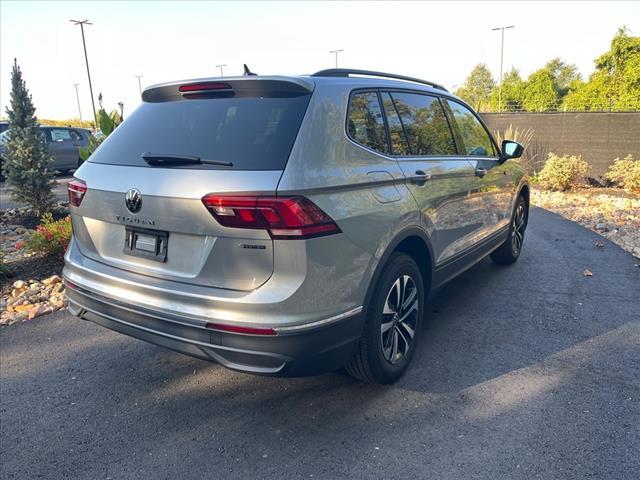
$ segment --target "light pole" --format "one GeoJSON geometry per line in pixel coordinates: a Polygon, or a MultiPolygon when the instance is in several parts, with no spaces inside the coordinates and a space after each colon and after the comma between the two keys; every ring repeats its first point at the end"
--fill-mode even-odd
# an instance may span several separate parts
{"type": "Polygon", "coordinates": [[[504,46],[504,35],[505,29],[510,29],[516,27],[513,25],[509,25],[511,26],[506,26],[498,27],[491,29],[495,31],[501,30],[501,42],[500,65],[499,89],[499,112],[501,112],[502,104],[501,102],[502,94],[503,66],[504,46]]]}
{"type": "Polygon", "coordinates": [[[87,54],[85,38],[84,33],[84,25],[91,25],[93,24],[86,19],[82,21],[73,20],[69,20],[75,25],[79,25],[81,29],[82,39],[88,78],[90,92],[91,98],[91,103],[93,111],[94,116],[95,128],[97,128],[97,117],[95,107],[91,80],[87,54]]]}
{"type": "Polygon", "coordinates": [[[220,64],[215,66],[220,69],[220,77],[223,77],[223,67],[225,67],[228,65],[226,64],[220,64]]]}
{"type": "Polygon", "coordinates": [[[120,121],[122,122],[124,120],[123,115],[124,103],[122,102],[118,102],[118,105],[120,109],[120,121]]]}
{"type": "Polygon", "coordinates": [[[137,78],[138,82],[140,95],[142,95],[141,80],[141,79],[143,76],[142,74],[134,76],[137,78]]]}
{"type": "Polygon", "coordinates": [[[342,52],[345,50],[343,49],[335,49],[337,50],[332,50],[328,52],[331,54],[335,54],[335,68],[338,68],[338,53],[342,52]]]}
{"type": "Polygon", "coordinates": [[[74,84],[76,94],[77,102],[79,116],[81,127],[83,124],[79,97],[78,88],[79,83],[73,83],[73,86],[74,84]]]}

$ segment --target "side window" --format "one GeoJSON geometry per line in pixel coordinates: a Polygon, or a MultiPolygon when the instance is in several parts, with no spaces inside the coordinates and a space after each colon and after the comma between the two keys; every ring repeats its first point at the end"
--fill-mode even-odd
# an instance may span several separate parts
{"type": "Polygon", "coordinates": [[[71,138],[70,130],[66,129],[58,129],[54,128],[50,130],[50,133],[52,142],[57,142],[72,141],[72,136],[71,138]]]}
{"type": "Polygon", "coordinates": [[[456,148],[451,131],[441,104],[437,97],[420,94],[397,92],[392,92],[391,95],[407,135],[412,155],[421,156],[429,156],[456,155],[456,148]]]}
{"type": "Polygon", "coordinates": [[[461,139],[463,143],[462,147],[465,154],[473,156],[496,156],[497,153],[487,131],[474,114],[466,107],[454,101],[447,101],[450,108],[461,139]]]}
{"type": "Polygon", "coordinates": [[[391,146],[393,155],[407,156],[411,154],[402,123],[389,93],[382,93],[383,103],[387,120],[389,131],[391,146]]]}
{"type": "Polygon", "coordinates": [[[71,139],[75,142],[81,141],[82,139],[81,135],[76,131],[74,130],[69,130],[69,132],[71,139]]]}
{"type": "Polygon", "coordinates": [[[382,153],[388,153],[388,147],[382,113],[378,100],[377,93],[373,92],[354,93],[350,98],[350,102],[348,110],[347,128],[350,138],[356,142],[362,145],[382,153]]]}

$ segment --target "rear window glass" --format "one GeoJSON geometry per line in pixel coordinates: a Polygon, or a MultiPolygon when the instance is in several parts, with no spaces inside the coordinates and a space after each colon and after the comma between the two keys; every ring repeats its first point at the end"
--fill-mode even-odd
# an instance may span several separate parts
{"type": "Polygon", "coordinates": [[[282,170],[285,166],[307,107],[310,94],[272,97],[237,97],[182,100],[142,104],[114,131],[92,155],[88,161],[97,163],[145,167],[149,165],[141,158],[143,153],[199,157],[203,160],[215,160],[233,163],[232,167],[204,164],[177,166],[172,168],[253,170],[282,170]]]}

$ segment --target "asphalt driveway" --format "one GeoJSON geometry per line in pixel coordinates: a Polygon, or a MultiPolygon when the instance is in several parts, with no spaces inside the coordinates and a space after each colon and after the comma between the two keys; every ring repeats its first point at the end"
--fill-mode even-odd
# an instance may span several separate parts
{"type": "Polygon", "coordinates": [[[395,386],[365,386],[340,373],[311,378],[277,379],[244,375],[111,332],[61,313],[1,330],[0,478],[67,478],[90,479],[315,478],[560,479],[637,479],[640,471],[640,269],[637,260],[606,240],[603,250],[593,246],[600,237],[553,214],[537,209],[533,210],[523,256],[516,265],[504,268],[485,260],[440,291],[430,305],[427,328],[412,368],[395,386]],[[590,278],[581,274],[586,267],[594,273],[590,278]]]}

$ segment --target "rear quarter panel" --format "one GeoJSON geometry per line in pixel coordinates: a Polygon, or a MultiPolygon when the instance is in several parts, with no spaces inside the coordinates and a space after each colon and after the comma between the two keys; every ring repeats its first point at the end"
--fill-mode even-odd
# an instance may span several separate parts
{"type": "Polygon", "coordinates": [[[278,186],[278,194],[300,194],[308,197],[336,221],[343,233],[333,238],[317,239],[307,242],[307,254],[310,265],[322,279],[315,282],[322,282],[335,301],[362,305],[372,275],[387,247],[398,233],[410,226],[420,224],[417,206],[405,184],[405,178],[396,160],[369,150],[354,143],[347,136],[345,130],[346,113],[350,90],[358,87],[339,83],[317,86],[285,170],[278,186]]]}

